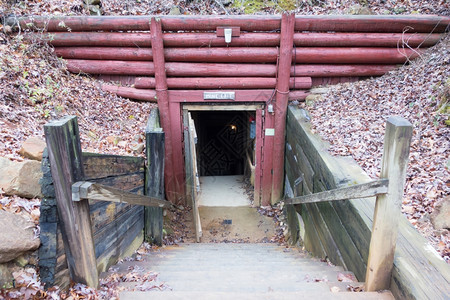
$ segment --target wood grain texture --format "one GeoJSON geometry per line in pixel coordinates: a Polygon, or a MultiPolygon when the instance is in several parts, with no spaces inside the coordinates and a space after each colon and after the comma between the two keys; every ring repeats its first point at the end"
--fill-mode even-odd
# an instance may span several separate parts
{"type": "MultiPolygon", "coordinates": [[[[164,149],[165,141],[165,134],[160,126],[158,109],[152,109],[150,113],[145,132],[146,138],[146,153],[147,163],[146,168],[145,195],[161,199],[164,199],[164,161],[165,153],[164,149]]],[[[163,237],[163,212],[162,208],[152,207],[145,207],[144,212],[145,225],[144,229],[146,241],[147,240],[158,245],[162,245],[163,237]]]]}
{"type": "Polygon", "coordinates": [[[112,155],[99,154],[95,153],[83,152],[82,155],[83,166],[86,180],[95,179],[113,176],[127,175],[131,173],[142,172],[144,171],[144,158],[139,157],[112,155]]]}
{"type": "Polygon", "coordinates": [[[44,127],[52,174],[54,182],[57,203],[65,249],[67,259],[71,278],[76,282],[82,283],[92,287],[98,287],[98,275],[96,267],[96,263],[90,219],[89,202],[86,200],[75,203],[72,200],[71,186],[75,182],[84,179],[84,173],[82,163],[77,117],[69,116],[56,121],[48,123],[44,127]]]}
{"type": "MultiPolygon", "coordinates": [[[[342,33],[336,32],[332,33],[320,32],[294,32],[294,44],[298,47],[391,47],[395,48],[404,41],[411,47],[428,47],[437,43],[443,34],[434,33],[430,34],[426,33],[422,34],[400,33],[364,33],[348,32],[342,33]]],[[[146,32],[142,33],[124,32],[53,32],[37,36],[56,47],[78,47],[82,46],[97,47],[151,47],[150,34],[146,32]]],[[[164,47],[263,47],[278,46],[280,42],[280,34],[273,32],[242,32],[238,38],[233,38],[231,42],[227,45],[222,37],[218,37],[216,33],[200,32],[194,32],[172,33],[163,33],[164,47]]]]}
{"type": "Polygon", "coordinates": [[[154,207],[169,208],[172,206],[168,201],[158,198],[130,193],[122,190],[104,185],[94,183],[86,181],[77,182],[72,185],[72,196],[74,202],[86,200],[109,201],[119,203],[126,203],[134,205],[150,206],[154,207]]]}
{"type": "Polygon", "coordinates": [[[406,178],[406,172],[413,129],[412,125],[407,120],[400,117],[390,117],[387,121],[384,143],[384,147],[380,177],[389,179],[389,188],[387,194],[378,195],[376,202],[374,215],[371,241],[370,245],[365,287],[367,291],[373,291],[389,289],[390,285],[395,251],[398,232],[398,220],[401,215],[402,200],[406,178]]]}
{"type": "Polygon", "coordinates": [[[363,198],[371,197],[387,193],[388,189],[389,181],[386,179],[381,179],[370,182],[347,187],[337,189],[329,190],[322,192],[309,195],[301,196],[293,198],[289,198],[285,200],[285,204],[300,204],[320,202],[331,201],[346,200],[350,199],[363,198]]]}

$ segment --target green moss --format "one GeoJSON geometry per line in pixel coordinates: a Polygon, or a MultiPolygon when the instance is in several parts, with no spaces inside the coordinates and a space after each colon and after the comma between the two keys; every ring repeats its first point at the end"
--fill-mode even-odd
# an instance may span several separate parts
{"type": "Polygon", "coordinates": [[[274,1],[262,0],[235,0],[233,6],[234,7],[238,8],[243,10],[245,14],[253,14],[258,12],[267,7],[272,7],[276,5],[274,1]]]}

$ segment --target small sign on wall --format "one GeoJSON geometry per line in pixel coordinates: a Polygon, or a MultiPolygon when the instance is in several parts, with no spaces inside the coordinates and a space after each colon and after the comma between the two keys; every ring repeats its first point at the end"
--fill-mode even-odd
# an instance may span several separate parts
{"type": "Polygon", "coordinates": [[[273,128],[266,128],[265,131],[265,136],[274,136],[275,132],[275,129],[273,128]]]}
{"type": "Polygon", "coordinates": [[[235,100],[235,92],[204,92],[204,100],[235,100]]]}

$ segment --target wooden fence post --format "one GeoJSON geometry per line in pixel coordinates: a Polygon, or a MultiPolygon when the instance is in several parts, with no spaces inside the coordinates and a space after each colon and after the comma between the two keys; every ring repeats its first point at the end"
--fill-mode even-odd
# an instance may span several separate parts
{"type": "Polygon", "coordinates": [[[398,230],[398,220],[401,216],[401,209],[402,199],[406,177],[406,171],[413,128],[410,122],[400,117],[391,117],[387,120],[384,144],[384,149],[381,170],[381,179],[389,179],[388,193],[377,196],[375,208],[371,240],[370,245],[366,276],[366,291],[388,290],[390,286],[392,270],[398,230]]]}
{"type": "MultiPolygon", "coordinates": [[[[164,163],[165,153],[164,149],[165,139],[165,134],[159,126],[158,109],[153,109],[150,114],[146,129],[146,156],[147,160],[145,178],[145,195],[163,199],[164,199],[164,163]]],[[[163,209],[158,207],[145,207],[144,211],[145,227],[145,238],[155,244],[162,245],[163,237],[163,209]]]]}
{"type": "Polygon", "coordinates": [[[90,212],[88,200],[76,202],[72,202],[72,183],[83,180],[84,176],[77,118],[74,116],[68,116],[59,120],[48,123],[44,127],[50,163],[51,171],[54,183],[58,211],[60,219],[65,251],[70,274],[73,281],[87,285],[96,288],[98,285],[98,276],[96,259],[90,219],[90,212]]]}

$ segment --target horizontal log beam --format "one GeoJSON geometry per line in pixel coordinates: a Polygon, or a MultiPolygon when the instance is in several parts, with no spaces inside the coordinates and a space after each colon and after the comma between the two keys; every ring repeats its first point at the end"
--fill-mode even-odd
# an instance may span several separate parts
{"type": "MultiPolygon", "coordinates": [[[[276,85],[276,78],[256,77],[232,77],[228,78],[216,77],[209,78],[199,77],[194,78],[190,77],[184,78],[179,78],[175,77],[173,78],[167,78],[168,87],[172,89],[249,89],[261,89],[274,88],[276,85]]],[[[290,89],[309,89],[312,85],[312,81],[310,77],[298,77],[290,79],[290,89]]],[[[155,89],[155,79],[150,77],[137,77],[135,80],[134,87],[138,89],[155,89]]]]}
{"type": "MultiPolygon", "coordinates": [[[[400,49],[394,48],[350,47],[352,48],[337,47],[302,47],[293,49],[293,62],[300,63],[343,64],[399,64],[403,63],[408,59],[413,59],[419,56],[424,50],[400,49]]],[[[274,47],[230,47],[226,48],[219,47],[215,48],[170,48],[164,50],[165,60],[169,62],[236,63],[242,62],[251,63],[275,63],[278,56],[278,49],[274,47]]],[[[153,61],[153,56],[151,48],[87,47],[59,47],[54,50],[57,55],[67,59],[119,60],[130,61],[153,61]]]]}
{"type": "Polygon", "coordinates": [[[385,179],[381,179],[370,182],[342,188],[322,192],[303,196],[286,199],[285,202],[287,204],[298,204],[313,203],[329,201],[333,201],[353,199],[364,198],[376,196],[382,194],[386,194],[388,191],[389,180],[385,179]]]}
{"type": "Polygon", "coordinates": [[[125,203],[135,205],[141,205],[146,206],[166,208],[169,208],[173,205],[169,202],[158,198],[135,194],[123,191],[112,187],[94,183],[86,181],[75,182],[72,186],[72,201],[78,201],[86,199],[92,200],[105,201],[120,203],[125,203]]]}
{"type": "MultiPolygon", "coordinates": [[[[419,46],[424,47],[429,47],[437,43],[443,34],[432,34],[370,33],[320,33],[312,32],[300,33],[298,32],[294,34],[294,44],[298,47],[395,47],[400,46],[404,43],[414,48],[419,46]]],[[[52,46],[59,47],[87,46],[92,47],[151,47],[150,34],[146,33],[91,32],[53,32],[43,36],[52,46]]],[[[216,33],[207,33],[203,32],[195,33],[187,33],[164,33],[163,39],[165,47],[263,47],[278,46],[280,42],[280,37],[279,33],[268,32],[260,33],[241,33],[241,35],[232,39],[231,43],[226,44],[223,37],[217,37],[216,33]]]]}
{"type": "MultiPolygon", "coordinates": [[[[242,64],[198,63],[182,63],[172,62],[166,64],[166,76],[188,77],[276,77],[276,66],[267,64],[242,64]]],[[[71,59],[67,59],[67,66],[68,70],[73,73],[81,73],[107,75],[119,75],[154,76],[154,66],[152,62],[130,61],[77,60],[71,59]]],[[[342,65],[332,64],[328,65],[314,64],[299,65],[291,67],[291,76],[300,77],[328,77],[363,76],[379,76],[396,68],[396,65],[342,65]]]]}
{"type": "MultiPolygon", "coordinates": [[[[152,102],[156,102],[156,94],[155,90],[143,89],[138,89],[130,87],[126,87],[104,84],[100,87],[105,91],[114,93],[122,97],[138,100],[152,102]]],[[[235,92],[235,100],[212,100],[218,103],[223,102],[266,102],[273,96],[274,90],[270,89],[259,89],[257,90],[221,90],[221,92],[235,92]]],[[[172,102],[184,103],[191,102],[204,102],[204,92],[209,90],[169,90],[169,101],[172,102]]],[[[308,92],[299,90],[297,91],[289,91],[289,101],[298,100],[304,100],[308,94],[308,92]]],[[[211,100],[207,100],[209,104],[211,100]]]]}
{"type": "MultiPolygon", "coordinates": [[[[444,16],[410,15],[394,16],[366,15],[322,16],[296,16],[295,25],[295,31],[325,31],[348,32],[383,32],[400,33],[409,28],[408,32],[437,33],[444,32],[450,23],[450,17],[444,16]]],[[[19,18],[18,23],[23,28],[32,27],[49,31],[147,31],[150,16],[83,16],[55,17],[51,18],[38,16],[19,18]]],[[[180,30],[191,31],[214,31],[217,27],[236,26],[240,27],[242,31],[265,31],[280,30],[281,16],[254,15],[224,16],[197,16],[158,16],[162,22],[162,29],[166,31],[176,31],[180,30]]],[[[18,18],[11,17],[6,19],[6,24],[14,26],[18,18]]]]}

